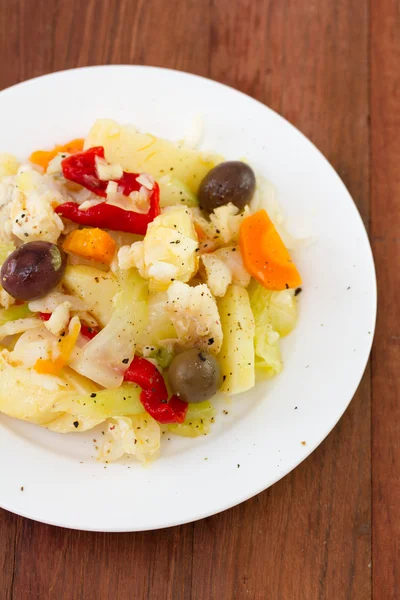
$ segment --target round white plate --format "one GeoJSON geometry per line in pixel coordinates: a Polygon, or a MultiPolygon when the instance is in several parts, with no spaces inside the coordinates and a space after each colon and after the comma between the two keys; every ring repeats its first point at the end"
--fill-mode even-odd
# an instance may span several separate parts
{"type": "Polygon", "coordinates": [[[100,433],[59,435],[0,415],[0,506],[14,512],[44,522],[77,529],[108,531],[133,531],[160,528],[196,520],[234,506],[272,485],[304,460],[330,432],[347,407],[361,379],[371,347],[376,313],[376,285],[373,259],[365,230],[353,201],[337,174],[316,148],[289,123],[262,104],[233,89],[193,75],[156,68],[133,66],[112,66],[79,69],[52,74],[14,86],[0,93],[1,150],[13,153],[25,160],[31,151],[85,135],[96,118],[109,117],[171,139],[181,139],[187,132],[196,114],[204,118],[204,133],[201,147],[233,159],[247,157],[254,169],[274,183],[294,233],[316,237],[315,244],[294,254],[304,281],[298,328],[283,343],[284,372],[274,380],[258,384],[251,392],[217,404],[221,413],[210,435],[197,440],[163,439],[161,457],[148,469],[133,461],[106,465],[95,462],[95,441],[100,433]]]}

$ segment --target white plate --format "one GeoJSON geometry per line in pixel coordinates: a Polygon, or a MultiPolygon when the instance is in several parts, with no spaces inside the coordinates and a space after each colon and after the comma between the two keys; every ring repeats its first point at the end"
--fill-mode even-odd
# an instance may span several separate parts
{"type": "Polygon", "coordinates": [[[155,68],[131,66],[114,66],[79,69],[53,74],[17,85],[0,93],[1,149],[25,159],[32,150],[84,135],[97,117],[110,117],[168,138],[183,138],[195,115],[202,114],[205,126],[202,147],[233,159],[247,157],[255,170],[274,182],[294,232],[315,236],[317,243],[296,253],[295,258],[304,281],[298,328],[283,344],[285,368],[283,374],[222,406],[230,413],[219,416],[211,435],[197,440],[163,439],[161,458],[147,469],[132,461],[104,466],[93,460],[96,433],[60,435],[5,417],[0,417],[0,505],[13,512],[47,523],[84,530],[127,531],[155,529],[197,520],[236,505],[272,485],[304,460],[328,434],[345,410],[357,388],[371,349],[376,311],[376,284],[373,260],[365,229],[355,206],[340,178],[318,150],[295,128],[267,107],[235,90],[197,76],[155,68]]]}

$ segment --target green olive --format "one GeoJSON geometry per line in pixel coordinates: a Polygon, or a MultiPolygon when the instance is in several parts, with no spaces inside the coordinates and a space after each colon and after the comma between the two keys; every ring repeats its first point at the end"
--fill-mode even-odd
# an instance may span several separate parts
{"type": "Polygon", "coordinates": [[[232,203],[241,210],[250,202],[254,194],[256,183],[255,175],[250,166],[243,162],[239,161],[226,161],[218,165],[210,171],[209,171],[200,184],[198,193],[199,205],[205,211],[210,213],[215,209],[228,203],[232,203]]]}
{"type": "Polygon", "coordinates": [[[192,403],[196,403],[204,401],[212,397],[219,389],[221,382],[221,377],[220,368],[217,359],[212,355],[197,348],[193,348],[179,354],[173,359],[168,372],[170,384],[173,392],[185,401],[192,403]]]}

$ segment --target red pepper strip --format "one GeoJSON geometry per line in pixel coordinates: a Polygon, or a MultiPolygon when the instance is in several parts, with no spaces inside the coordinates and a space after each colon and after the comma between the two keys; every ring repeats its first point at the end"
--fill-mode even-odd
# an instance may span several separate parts
{"type": "Polygon", "coordinates": [[[51,313],[44,313],[40,312],[39,315],[40,319],[43,321],[48,321],[50,319],[51,315],[51,313]]]}
{"type": "MultiPolygon", "coordinates": [[[[97,334],[98,332],[94,329],[93,328],[86,325],[81,325],[80,333],[84,336],[90,340],[94,338],[97,334]]],[[[47,321],[51,318],[51,313],[45,313],[39,312],[39,316],[42,321],[47,321]]]]}
{"type": "MultiPolygon", "coordinates": [[[[148,224],[160,214],[159,195],[158,183],[154,183],[153,188],[150,192],[150,208],[147,214],[141,214],[104,203],[92,207],[85,211],[81,211],[78,204],[70,202],[59,205],[54,212],[80,224],[104,229],[104,228],[142,235],[146,233],[148,224]]],[[[99,196],[106,197],[106,190],[108,182],[99,179],[97,173],[96,158],[104,159],[104,148],[100,146],[91,148],[86,151],[74,154],[64,159],[61,163],[64,177],[85,187],[99,196]]],[[[131,192],[140,190],[141,184],[136,181],[139,174],[124,172],[120,179],[114,180],[122,194],[128,196],[131,192]]]]}
{"type": "Polygon", "coordinates": [[[74,222],[87,226],[96,227],[102,229],[107,229],[142,235],[146,234],[148,224],[154,220],[154,218],[160,214],[159,205],[159,189],[157,184],[154,184],[150,201],[150,211],[146,214],[140,214],[133,211],[128,211],[115,206],[104,203],[92,207],[84,211],[79,209],[79,205],[74,202],[67,202],[56,207],[55,212],[60,215],[69,219],[74,222]]]}
{"type": "Polygon", "coordinates": [[[90,327],[86,325],[81,325],[81,328],[80,333],[84,336],[90,340],[94,338],[97,335],[98,331],[97,331],[91,327],[90,327]]]}
{"type": "Polygon", "coordinates": [[[183,423],[185,419],[188,407],[188,404],[175,395],[168,401],[168,392],[163,377],[155,366],[146,359],[136,356],[124,374],[124,381],[135,383],[142,388],[140,399],[146,411],[157,421],[162,424],[179,423],[183,423]]]}
{"type": "Polygon", "coordinates": [[[97,172],[96,157],[105,160],[104,147],[99,146],[90,148],[85,151],[77,153],[65,158],[61,163],[62,171],[65,178],[81,185],[100,196],[106,197],[106,190],[108,182],[99,179],[97,172]]]}

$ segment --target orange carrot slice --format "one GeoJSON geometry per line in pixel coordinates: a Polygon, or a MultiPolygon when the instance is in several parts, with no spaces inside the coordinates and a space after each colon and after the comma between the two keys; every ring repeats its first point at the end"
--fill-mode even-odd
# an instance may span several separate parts
{"type": "Polygon", "coordinates": [[[245,267],[249,273],[265,287],[272,290],[280,290],[298,287],[301,283],[301,277],[274,225],[265,210],[261,210],[244,219],[241,225],[239,238],[241,251],[245,267]]]}
{"type": "Polygon", "coordinates": [[[101,229],[95,228],[85,228],[87,229],[76,230],[72,231],[66,238],[63,244],[63,248],[66,252],[91,260],[105,264],[111,264],[115,253],[116,244],[113,238],[106,232],[101,229]]]}
{"type": "Polygon", "coordinates": [[[75,139],[63,145],[56,145],[53,149],[49,151],[39,150],[35,151],[31,154],[29,158],[30,162],[42,167],[46,172],[49,162],[59,153],[66,152],[64,153],[73,154],[78,152],[83,151],[84,139],[75,139]]]}

